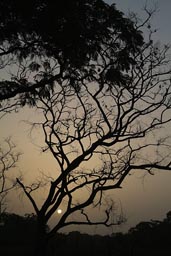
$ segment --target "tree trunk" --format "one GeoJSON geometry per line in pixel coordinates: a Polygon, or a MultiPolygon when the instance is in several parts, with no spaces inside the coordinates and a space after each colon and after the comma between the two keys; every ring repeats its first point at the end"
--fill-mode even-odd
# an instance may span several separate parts
{"type": "Polygon", "coordinates": [[[40,220],[38,217],[37,224],[37,229],[35,241],[35,251],[34,256],[47,256],[47,237],[46,226],[40,217],[40,220]]]}

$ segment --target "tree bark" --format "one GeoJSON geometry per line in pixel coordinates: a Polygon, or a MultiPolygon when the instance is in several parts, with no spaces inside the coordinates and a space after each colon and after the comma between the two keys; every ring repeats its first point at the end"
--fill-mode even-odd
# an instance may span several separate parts
{"type": "Polygon", "coordinates": [[[34,256],[47,256],[47,237],[46,226],[41,218],[39,219],[38,217],[37,225],[37,229],[35,241],[35,249],[34,256]]]}

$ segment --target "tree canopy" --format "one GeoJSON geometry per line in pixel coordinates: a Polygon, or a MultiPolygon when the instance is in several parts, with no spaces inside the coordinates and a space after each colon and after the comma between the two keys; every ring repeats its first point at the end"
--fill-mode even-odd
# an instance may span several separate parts
{"type": "Polygon", "coordinates": [[[67,78],[72,86],[78,87],[78,80],[85,78],[91,81],[95,81],[94,74],[101,74],[101,79],[112,80],[119,83],[125,82],[124,73],[131,65],[135,64],[135,55],[140,49],[143,43],[143,37],[141,32],[136,27],[134,22],[124,16],[123,13],[117,10],[114,4],[110,5],[101,0],[89,0],[83,1],[79,0],[67,1],[49,1],[45,0],[41,1],[2,0],[0,3],[0,32],[1,36],[0,41],[0,65],[1,69],[10,64],[16,64],[21,67],[17,74],[13,73],[12,77],[7,79],[3,78],[0,82],[0,101],[18,96],[23,99],[22,103],[24,104],[29,101],[29,97],[35,98],[36,91],[40,91],[45,96],[49,90],[53,89],[55,81],[60,82],[63,78],[67,78]],[[97,62],[105,62],[105,55],[110,60],[106,63],[106,67],[102,70],[94,65],[97,62]],[[28,78],[28,72],[31,73],[28,78]],[[115,75],[111,75],[114,71],[115,75]]]}

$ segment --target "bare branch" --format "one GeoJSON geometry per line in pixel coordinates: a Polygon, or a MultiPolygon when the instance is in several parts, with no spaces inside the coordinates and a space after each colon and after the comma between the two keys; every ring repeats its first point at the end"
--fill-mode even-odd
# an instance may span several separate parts
{"type": "Polygon", "coordinates": [[[11,171],[16,168],[16,165],[18,161],[21,154],[15,151],[16,147],[16,146],[12,141],[10,137],[5,139],[0,148],[0,213],[6,209],[6,200],[8,192],[12,190],[15,186],[16,188],[16,184],[15,180],[12,179],[11,171]]]}
{"type": "Polygon", "coordinates": [[[34,209],[37,215],[39,212],[39,210],[33,198],[30,193],[39,187],[40,186],[36,186],[36,188],[34,189],[29,187],[29,189],[28,187],[29,191],[28,193],[27,189],[21,181],[17,178],[16,181],[20,186],[23,190],[25,194],[28,198],[32,204],[34,209]]]}

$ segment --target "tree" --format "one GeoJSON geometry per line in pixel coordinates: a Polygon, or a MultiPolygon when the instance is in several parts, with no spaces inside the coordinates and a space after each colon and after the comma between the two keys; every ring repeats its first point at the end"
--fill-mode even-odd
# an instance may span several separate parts
{"type": "Polygon", "coordinates": [[[63,77],[56,85],[53,91],[48,93],[46,97],[37,91],[35,106],[42,112],[42,122],[33,123],[33,127],[41,125],[43,131],[46,145],[42,148],[43,152],[50,152],[56,160],[57,170],[50,179],[48,192],[45,200],[39,208],[37,204],[31,189],[18,179],[17,181],[32,204],[37,215],[40,243],[41,253],[45,252],[45,241],[49,239],[60,229],[69,225],[87,225],[102,224],[108,226],[118,224],[123,220],[119,218],[111,219],[111,214],[113,210],[113,205],[108,205],[105,210],[106,218],[102,220],[92,220],[88,213],[88,207],[92,205],[95,207],[103,205],[105,196],[108,191],[121,188],[126,178],[134,171],[145,171],[150,174],[155,170],[171,170],[169,139],[166,134],[167,126],[170,122],[171,101],[170,72],[169,62],[167,58],[168,46],[161,47],[153,42],[152,37],[153,32],[149,26],[149,40],[142,45],[141,50],[134,55],[134,63],[122,72],[122,68],[116,61],[113,65],[112,57],[109,53],[111,49],[107,47],[96,61],[92,62],[94,67],[93,82],[86,76],[77,81],[77,86],[72,86],[70,78],[63,77]],[[52,216],[62,207],[62,212],[53,228],[49,233],[45,233],[44,228],[52,216]],[[72,215],[79,212],[81,217],[76,220],[72,220],[72,215]],[[82,197],[78,199],[78,194],[84,192],[82,197]]]}
{"type": "Polygon", "coordinates": [[[132,244],[132,250],[134,250],[134,255],[138,251],[139,255],[145,255],[147,251],[150,256],[150,254],[155,252],[159,254],[160,255],[164,254],[168,254],[170,250],[170,244],[169,239],[171,231],[171,224],[168,218],[169,211],[166,215],[166,218],[161,221],[162,220],[152,220],[144,222],[141,222],[134,227],[131,228],[128,233],[129,243],[130,244],[132,244]]]}
{"type": "Polygon", "coordinates": [[[0,216],[6,209],[6,200],[8,192],[13,189],[16,185],[17,184],[15,180],[16,179],[12,179],[11,172],[11,170],[15,168],[18,161],[21,154],[15,151],[16,146],[11,140],[11,138],[6,138],[8,139],[5,139],[3,144],[1,145],[0,150],[0,216]]]}
{"type": "Polygon", "coordinates": [[[18,104],[18,97],[22,106],[26,103],[34,104],[38,90],[45,97],[49,91],[53,89],[56,83],[60,83],[64,80],[69,80],[72,87],[77,87],[81,79],[85,78],[94,81],[94,73],[99,72],[94,64],[105,54],[111,56],[110,62],[101,75],[106,80],[109,76],[112,68],[117,72],[117,79],[124,78],[124,73],[134,61],[133,56],[140,48],[143,43],[143,38],[141,32],[136,29],[133,22],[129,19],[124,17],[123,13],[117,10],[114,4],[110,6],[101,0],[94,0],[52,1],[42,0],[26,1],[2,0],[0,4],[0,21],[1,25],[0,30],[1,35],[0,44],[0,68],[2,69],[10,67],[10,77],[8,80],[9,74],[5,75],[3,73],[0,83],[0,100],[3,102],[13,98],[17,99],[18,104]],[[120,67],[116,69],[116,65],[120,67]]]}
{"type": "Polygon", "coordinates": [[[166,136],[162,137],[160,131],[166,129],[167,124],[171,121],[170,114],[171,107],[170,94],[170,71],[169,62],[167,58],[168,46],[161,47],[153,42],[152,38],[153,32],[148,23],[152,13],[148,11],[148,16],[141,26],[134,20],[126,19],[114,6],[110,6],[99,0],[93,1],[73,1],[67,2],[69,9],[59,9],[60,19],[54,20],[54,5],[45,1],[40,1],[29,2],[34,15],[30,15],[30,10],[27,5],[24,13],[20,10],[19,5],[13,6],[13,1],[8,1],[9,19],[2,19],[4,34],[2,41],[1,56],[8,59],[11,55],[16,62],[11,80],[3,80],[0,85],[1,95],[1,100],[9,99],[16,96],[22,105],[29,103],[42,111],[42,122],[33,124],[34,126],[40,125],[44,133],[45,145],[42,149],[43,153],[50,152],[56,161],[58,170],[49,179],[49,189],[45,200],[39,208],[32,192],[40,187],[40,183],[28,186],[18,178],[17,181],[32,204],[37,216],[38,232],[38,247],[35,255],[46,255],[46,242],[60,229],[69,225],[93,225],[102,224],[108,226],[121,223],[123,219],[110,217],[113,210],[113,204],[106,203],[105,220],[92,220],[88,213],[88,206],[102,207],[107,191],[121,188],[126,177],[136,170],[145,171],[152,174],[154,169],[163,170],[171,170],[171,164],[168,153],[170,149],[169,140],[166,136]],[[53,228],[47,234],[45,226],[59,208],[62,207],[62,212],[53,228]],[[143,25],[147,27],[150,37],[144,43],[140,29],[143,25]],[[50,25],[47,30],[43,20],[46,15],[50,16],[50,25]],[[77,28],[72,37],[68,37],[68,32],[73,26],[77,28]],[[81,217],[73,222],[72,215],[79,212],[81,217]],[[78,200],[78,195],[81,190],[85,195],[78,200]],[[58,36],[53,32],[57,30],[58,36]],[[20,21],[21,27],[17,26],[20,21]],[[11,33],[11,23],[13,28],[11,33]]]}
{"type": "Polygon", "coordinates": [[[14,255],[33,255],[34,249],[34,235],[36,232],[36,217],[32,214],[26,214],[23,216],[18,215],[13,213],[3,212],[1,215],[1,219],[4,225],[0,225],[0,240],[1,254],[4,255],[9,255],[13,254],[14,255]]]}

